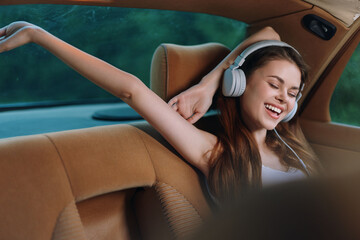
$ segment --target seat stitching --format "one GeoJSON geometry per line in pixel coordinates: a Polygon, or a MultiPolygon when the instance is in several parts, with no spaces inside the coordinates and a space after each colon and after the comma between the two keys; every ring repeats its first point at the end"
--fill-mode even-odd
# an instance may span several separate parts
{"type": "MultiPolygon", "coordinates": [[[[175,240],[181,238],[181,235],[186,235],[189,233],[193,232],[195,224],[198,225],[203,223],[203,220],[197,209],[195,207],[185,196],[174,187],[169,184],[162,182],[157,182],[155,187],[157,194],[159,197],[162,208],[162,211],[174,236],[175,240]],[[161,195],[168,194],[161,190],[169,187],[175,189],[175,194],[182,198],[186,201],[188,205],[185,209],[181,206],[180,213],[176,206],[175,207],[168,204],[168,202],[161,195]],[[186,217],[189,213],[190,217],[186,217]],[[184,209],[187,212],[184,214],[184,209]],[[189,223],[193,223],[189,226],[188,225],[189,223]],[[195,212],[195,215],[191,214],[195,212]]],[[[174,194],[172,191],[170,194],[174,194]]]]}
{"type": "Polygon", "coordinates": [[[165,92],[164,101],[166,101],[168,97],[168,93],[169,77],[170,77],[169,74],[169,67],[168,60],[169,62],[168,50],[165,44],[161,44],[162,48],[164,49],[165,55],[166,72],[166,78],[164,82],[164,88],[165,92]]]}
{"type": "Polygon", "coordinates": [[[52,138],[46,134],[43,135],[46,137],[47,137],[54,147],[60,159],[62,164],[68,180],[68,182],[70,186],[72,194],[74,199],[76,199],[73,189],[72,183],[71,182],[70,177],[64,162],[63,159],[63,158],[60,152],[52,138]]]}
{"type": "MultiPolygon", "coordinates": [[[[185,200],[189,203],[190,203],[191,207],[193,208],[200,218],[201,219],[202,219],[201,215],[200,215],[198,210],[184,194],[183,194],[173,186],[169,184],[164,182],[160,182],[158,181],[156,185],[156,190],[159,194],[160,195],[165,194],[167,194],[162,191],[160,194],[160,189],[163,189],[163,186],[169,186],[174,189],[177,194],[179,194],[179,197],[183,198],[185,200]]],[[[159,199],[163,201],[160,202],[166,202],[162,196],[160,196],[159,199]]]]}
{"type": "Polygon", "coordinates": [[[144,146],[152,164],[153,171],[155,175],[155,180],[153,184],[153,186],[156,184],[158,175],[154,166],[154,162],[151,155],[145,142],[142,136],[141,136],[139,131],[142,131],[137,128],[135,126],[134,129],[135,129],[137,134],[140,138],[144,146]]]}

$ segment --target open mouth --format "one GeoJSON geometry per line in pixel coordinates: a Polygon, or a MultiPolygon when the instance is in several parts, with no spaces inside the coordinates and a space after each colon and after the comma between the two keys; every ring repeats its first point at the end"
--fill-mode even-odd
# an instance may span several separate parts
{"type": "Polygon", "coordinates": [[[265,104],[265,108],[267,109],[278,116],[282,113],[282,110],[281,109],[269,104],[265,104]]]}

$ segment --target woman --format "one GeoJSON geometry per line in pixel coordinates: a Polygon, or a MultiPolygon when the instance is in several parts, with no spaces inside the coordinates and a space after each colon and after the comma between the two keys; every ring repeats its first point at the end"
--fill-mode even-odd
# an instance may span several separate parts
{"type": "Polygon", "coordinates": [[[280,121],[287,122],[291,120],[297,109],[296,102],[301,96],[302,87],[307,79],[307,67],[299,53],[289,45],[278,41],[260,41],[245,49],[231,66],[225,62],[203,78],[200,83],[170,100],[169,105],[191,123],[196,122],[211,104],[211,99],[219,84],[220,75],[223,75],[222,94],[218,95],[217,102],[217,107],[220,111],[220,121],[222,129],[218,135],[218,140],[209,162],[210,166],[208,181],[213,192],[217,195],[229,199],[244,192],[244,187],[267,185],[299,178],[314,172],[318,168],[316,158],[306,141],[296,120],[293,120],[289,123],[280,123],[280,121]],[[235,87],[236,77],[240,79],[241,72],[244,72],[243,82],[245,90],[241,91],[241,87],[235,87]],[[239,94],[235,95],[240,97],[232,98],[237,89],[239,94]],[[240,72],[239,75],[231,72],[240,72]],[[275,127],[279,130],[280,134],[276,131],[275,127]]]}
{"type": "MultiPolygon", "coordinates": [[[[120,98],[139,113],[190,163],[196,167],[207,177],[212,191],[220,201],[234,198],[246,186],[261,184],[259,180],[262,164],[285,172],[290,167],[301,168],[272,134],[267,134],[268,130],[273,129],[292,108],[295,104],[295,97],[298,93],[302,79],[299,67],[292,60],[279,58],[265,61],[260,67],[247,70],[249,75],[248,85],[244,95],[239,98],[235,98],[228,103],[227,99],[223,98],[224,108],[231,114],[236,114],[244,121],[240,121],[246,130],[228,128],[226,126],[228,120],[224,117],[224,133],[218,137],[210,133],[198,129],[178,114],[167,104],[149,89],[136,77],[82,51],[64,42],[41,28],[26,22],[16,22],[0,29],[0,52],[8,51],[31,42],[35,43],[45,48],[82,75],[94,83],[120,98]],[[258,104],[254,104],[253,100],[260,95],[260,102],[264,100],[271,102],[280,101],[283,109],[281,114],[276,118],[271,118],[261,111],[258,104]],[[264,80],[261,74],[272,74],[271,82],[264,80]],[[237,147],[244,152],[238,153],[237,147]]],[[[265,28],[242,43],[216,68],[206,78],[212,86],[211,92],[215,92],[218,87],[223,67],[232,63],[234,59],[245,46],[264,39],[278,39],[278,35],[270,28],[265,28]]],[[[291,125],[281,127],[280,132],[288,139],[293,140],[289,143],[296,146],[296,150],[301,150],[302,142],[297,140],[298,128],[291,125]]],[[[305,160],[311,171],[314,167],[310,157],[305,160]]],[[[307,152],[303,150],[299,152],[301,156],[308,157],[307,152]]]]}

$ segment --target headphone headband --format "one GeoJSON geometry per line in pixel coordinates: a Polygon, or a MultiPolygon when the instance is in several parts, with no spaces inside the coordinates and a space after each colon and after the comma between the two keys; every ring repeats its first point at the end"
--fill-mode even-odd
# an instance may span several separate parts
{"type": "Polygon", "coordinates": [[[273,46],[286,47],[288,47],[294,50],[295,51],[300,55],[300,53],[294,48],[290,45],[284,42],[276,40],[262,40],[264,41],[257,42],[251,45],[244,50],[235,60],[234,64],[232,64],[232,69],[235,69],[241,67],[245,61],[248,56],[254,52],[262,48],[273,46]]]}

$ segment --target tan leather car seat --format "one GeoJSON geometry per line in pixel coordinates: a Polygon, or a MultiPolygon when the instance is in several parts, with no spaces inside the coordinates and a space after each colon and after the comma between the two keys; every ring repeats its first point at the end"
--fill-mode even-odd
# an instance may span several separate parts
{"type": "MultiPolygon", "coordinates": [[[[179,157],[154,129],[145,122],[139,122],[132,125],[124,124],[4,139],[0,140],[0,187],[2,191],[0,199],[0,239],[32,239],[36,240],[83,239],[103,240],[108,239],[180,239],[197,229],[211,212],[201,186],[201,180],[197,172],[179,157]]],[[[211,44],[189,47],[182,47],[164,43],[155,51],[152,67],[152,85],[157,93],[166,99],[197,81],[226,55],[228,50],[220,44],[211,44]]]]}

